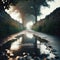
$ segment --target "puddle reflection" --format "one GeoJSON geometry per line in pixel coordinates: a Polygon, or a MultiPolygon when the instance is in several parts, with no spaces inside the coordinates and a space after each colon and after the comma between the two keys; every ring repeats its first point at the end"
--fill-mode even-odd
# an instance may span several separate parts
{"type": "Polygon", "coordinates": [[[46,40],[27,32],[25,35],[24,34],[19,36],[19,35],[15,37],[16,39],[13,39],[11,41],[9,41],[7,43],[3,44],[3,45],[0,51],[0,55],[2,55],[0,56],[0,60],[3,60],[2,57],[4,58],[5,60],[48,60],[48,59],[51,60],[52,59],[52,60],[56,60],[55,58],[58,58],[58,57],[56,57],[56,55],[52,52],[53,51],[53,48],[51,46],[48,46],[48,44],[49,42],[46,40]],[[1,57],[1,56],[3,56],[1,57]],[[4,58],[5,57],[5,58],[4,58]]]}

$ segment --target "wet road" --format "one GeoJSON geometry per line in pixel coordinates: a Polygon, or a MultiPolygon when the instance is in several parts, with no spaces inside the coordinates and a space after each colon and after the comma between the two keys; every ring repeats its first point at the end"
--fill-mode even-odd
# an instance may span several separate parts
{"type": "MultiPolygon", "coordinates": [[[[41,33],[31,30],[25,30],[21,32],[10,36],[6,39],[5,40],[3,44],[7,42],[8,41],[15,39],[17,38],[15,37],[22,35],[23,34],[27,34],[27,36],[31,38],[32,37],[34,37],[31,35],[37,35],[35,36],[41,37],[41,38],[46,40],[49,41],[48,45],[53,47],[54,49],[55,51],[56,49],[56,55],[57,53],[60,57],[60,47],[59,49],[60,42],[60,38],[55,36],[48,35],[43,33],[41,33]],[[30,33],[30,34],[29,35],[29,33],[30,33]]],[[[27,42],[29,41],[27,40],[26,40],[27,42]]],[[[33,39],[32,38],[32,40],[33,40],[33,39]]],[[[31,41],[31,40],[30,39],[30,41],[31,41]]]]}
{"type": "Polygon", "coordinates": [[[49,41],[49,45],[53,46],[54,49],[56,49],[58,54],[60,55],[60,37],[50,35],[46,34],[39,32],[41,33],[31,30],[29,31],[32,33],[33,33],[38,36],[42,38],[43,39],[45,39],[49,41]]]}
{"type": "Polygon", "coordinates": [[[51,45],[58,50],[60,50],[59,46],[60,44],[60,38],[58,37],[49,35],[42,33],[31,30],[25,30],[21,32],[10,36],[6,39],[7,41],[4,41],[4,43],[8,41],[14,39],[15,39],[15,37],[20,35],[25,34],[28,32],[37,36],[47,40],[50,42],[50,46],[51,45]]]}

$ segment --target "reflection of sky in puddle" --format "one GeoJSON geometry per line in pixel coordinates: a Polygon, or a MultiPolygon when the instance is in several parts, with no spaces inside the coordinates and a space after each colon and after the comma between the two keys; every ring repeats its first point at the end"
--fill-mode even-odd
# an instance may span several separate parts
{"type": "Polygon", "coordinates": [[[23,45],[23,43],[25,43],[26,42],[27,44],[24,44],[25,45],[27,46],[27,45],[32,45],[30,44],[32,41],[33,40],[33,35],[31,33],[26,32],[25,36],[24,36],[25,37],[24,40],[23,40],[23,36],[19,38],[17,38],[17,40],[12,43],[11,44],[10,50],[17,50],[20,49],[20,48],[23,45]],[[29,43],[27,43],[27,40],[29,43]],[[23,42],[22,41],[23,41],[23,42]],[[31,41],[31,42],[30,42],[31,41]]]}
{"type": "Polygon", "coordinates": [[[47,59],[51,59],[51,58],[55,59],[56,56],[53,54],[54,53],[50,51],[53,49],[48,49],[48,48],[44,43],[40,43],[40,41],[37,41],[37,48],[41,49],[40,50],[41,55],[44,54],[48,55],[47,59]],[[39,46],[39,44],[40,44],[40,45],[39,46]]]}
{"type": "Polygon", "coordinates": [[[33,38],[33,34],[27,32],[26,35],[27,37],[32,39],[33,38]]]}
{"type": "MultiPolygon", "coordinates": [[[[40,53],[42,55],[42,54],[48,55],[47,59],[51,59],[52,58],[54,59],[56,57],[52,51],[53,48],[49,48],[47,44],[49,43],[41,42],[39,39],[36,39],[36,36],[33,35],[33,34],[26,32],[27,33],[21,36],[19,38],[17,37],[17,39],[15,41],[11,43],[11,47],[10,48],[11,51],[17,51],[18,52],[19,49],[21,49],[22,45],[21,44],[24,44],[25,47],[27,47],[27,46],[33,46],[34,47],[33,45],[35,43],[35,40],[37,40],[37,47],[39,49],[40,53]],[[26,45],[26,46],[25,45],[26,45]]],[[[13,55],[13,53],[10,53],[11,55],[13,55]]],[[[6,51],[9,52],[9,51],[6,51]]],[[[44,40],[42,39],[42,40],[44,40]]],[[[38,36],[37,37],[38,37],[38,36]]]]}
{"type": "Polygon", "coordinates": [[[20,45],[22,41],[22,37],[21,37],[16,41],[14,41],[11,45],[10,49],[13,50],[18,50],[20,47],[20,45]]]}

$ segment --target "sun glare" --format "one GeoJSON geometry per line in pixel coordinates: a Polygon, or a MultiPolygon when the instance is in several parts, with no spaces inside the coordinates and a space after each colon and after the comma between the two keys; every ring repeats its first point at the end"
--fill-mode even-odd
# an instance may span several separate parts
{"type": "Polygon", "coordinates": [[[30,30],[33,24],[33,22],[31,21],[26,24],[26,28],[30,30]]]}

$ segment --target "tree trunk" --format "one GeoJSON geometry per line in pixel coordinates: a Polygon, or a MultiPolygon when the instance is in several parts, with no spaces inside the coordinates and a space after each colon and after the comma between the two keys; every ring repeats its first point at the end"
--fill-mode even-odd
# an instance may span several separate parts
{"type": "Polygon", "coordinates": [[[36,2],[37,1],[33,0],[33,6],[34,10],[35,20],[35,24],[37,21],[37,11],[36,2]]]}

